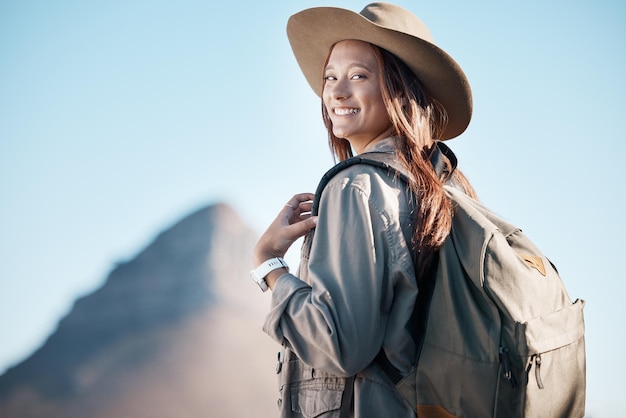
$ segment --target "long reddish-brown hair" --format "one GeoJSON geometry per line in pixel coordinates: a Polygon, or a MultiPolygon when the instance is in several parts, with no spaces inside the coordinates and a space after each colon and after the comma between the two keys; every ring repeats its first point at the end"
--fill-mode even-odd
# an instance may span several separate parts
{"type": "MultiPolygon", "coordinates": [[[[453,213],[452,205],[443,188],[443,179],[439,178],[429,160],[436,139],[440,138],[447,123],[447,114],[444,108],[435,100],[428,96],[415,75],[406,64],[388,51],[370,44],[379,64],[379,81],[382,95],[391,124],[391,134],[396,140],[397,157],[412,176],[409,186],[415,199],[412,245],[419,281],[428,270],[436,253],[450,233],[453,213]]],[[[336,137],[333,133],[332,124],[326,108],[322,102],[323,119],[329,135],[329,144],[336,160],[342,161],[353,156],[352,148],[346,139],[336,137]]],[[[465,177],[458,169],[453,172],[455,182],[463,187],[468,195],[476,198],[475,192],[465,177]]]]}

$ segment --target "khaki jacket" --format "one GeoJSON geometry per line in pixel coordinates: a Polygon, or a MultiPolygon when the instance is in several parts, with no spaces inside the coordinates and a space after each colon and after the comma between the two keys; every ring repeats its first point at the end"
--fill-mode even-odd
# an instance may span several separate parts
{"type": "MultiPolygon", "coordinates": [[[[416,347],[411,330],[415,328],[411,318],[417,294],[417,289],[410,247],[412,217],[405,183],[377,167],[361,164],[347,168],[331,179],[325,189],[320,202],[318,226],[304,238],[298,273],[281,275],[274,288],[270,308],[263,330],[284,347],[279,365],[280,417],[416,417],[414,413],[396,390],[392,382],[374,360],[382,348],[390,362],[404,375],[409,371],[415,359],[416,347]]],[[[367,152],[394,153],[393,139],[385,139],[374,144],[367,152]]]]}

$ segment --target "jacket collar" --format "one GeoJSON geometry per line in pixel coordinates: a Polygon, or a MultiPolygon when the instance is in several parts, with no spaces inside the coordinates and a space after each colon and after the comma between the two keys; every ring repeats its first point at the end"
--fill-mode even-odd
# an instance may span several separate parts
{"type": "Polygon", "coordinates": [[[434,147],[430,157],[430,161],[436,173],[443,183],[449,181],[454,171],[456,170],[458,162],[456,156],[448,146],[440,141],[436,141],[436,147],[434,147]]]}

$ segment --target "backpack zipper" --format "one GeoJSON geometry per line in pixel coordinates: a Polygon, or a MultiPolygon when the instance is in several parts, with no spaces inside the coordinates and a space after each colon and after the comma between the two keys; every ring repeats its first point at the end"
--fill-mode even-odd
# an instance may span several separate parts
{"type": "Polygon", "coordinates": [[[527,369],[526,368],[527,373],[529,373],[531,368],[532,368],[534,361],[535,367],[535,378],[539,389],[543,389],[544,387],[541,376],[541,370],[540,370],[542,362],[541,355],[539,354],[535,354],[531,356],[527,369]]]}
{"type": "Polygon", "coordinates": [[[543,389],[544,387],[541,377],[540,368],[542,362],[541,357],[541,355],[537,354],[535,360],[535,375],[539,389],[543,389]]]}
{"type": "Polygon", "coordinates": [[[508,349],[501,346],[499,348],[500,363],[501,361],[503,368],[503,378],[509,381],[512,387],[515,388],[516,386],[516,382],[511,369],[510,360],[508,349]]]}

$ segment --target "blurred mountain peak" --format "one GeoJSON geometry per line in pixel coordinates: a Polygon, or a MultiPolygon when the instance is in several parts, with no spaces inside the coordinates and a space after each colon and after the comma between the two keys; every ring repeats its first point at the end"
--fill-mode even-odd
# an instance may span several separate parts
{"type": "Polygon", "coordinates": [[[61,320],[56,330],[35,353],[0,376],[0,416],[16,418],[45,417],[99,417],[122,416],[146,417],[171,416],[263,416],[264,404],[268,414],[274,411],[272,396],[276,387],[272,373],[276,347],[261,331],[262,317],[270,301],[249,278],[251,252],[257,236],[229,205],[219,203],[198,209],[163,231],[131,260],[116,265],[100,288],[76,301],[68,315],[61,320]],[[250,409],[238,399],[248,384],[250,396],[258,398],[254,407],[250,409]],[[241,381],[229,389],[223,382],[238,375],[241,381]],[[173,412],[187,410],[184,414],[173,412]]]}

